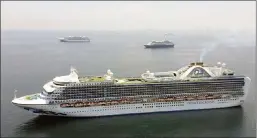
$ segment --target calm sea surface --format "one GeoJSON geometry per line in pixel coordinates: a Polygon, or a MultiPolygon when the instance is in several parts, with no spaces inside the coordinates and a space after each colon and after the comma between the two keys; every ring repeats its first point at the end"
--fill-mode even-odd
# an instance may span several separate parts
{"type": "Polygon", "coordinates": [[[228,136],[232,137],[241,136],[249,136],[254,137],[256,133],[256,126],[255,122],[256,114],[254,101],[254,97],[256,90],[252,86],[246,101],[242,107],[222,109],[178,112],[160,113],[108,117],[86,118],[64,118],[36,116],[11,104],[14,89],[18,90],[17,96],[22,96],[28,94],[38,93],[42,91],[42,85],[56,76],[69,74],[69,70],[71,65],[77,68],[80,75],[103,75],[107,69],[111,69],[115,76],[138,76],[148,69],[151,71],[161,71],[176,70],[190,62],[199,61],[201,53],[203,56],[203,61],[210,64],[215,64],[219,61],[224,62],[237,73],[249,76],[252,80],[252,84],[256,84],[254,76],[255,52],[255,36],[242,33],[234,36],[225,32],[208,33],[186,32],[173,32],[174,36],[167,37],[176,44],[174,48],[152,49],[145,49],[143,45],[153,40],[162,40],[165,32],[143,31],[140,32],[82,31],[4,31],[1,34],[1,125],[1,132],[2,136],[32,136],[36,137],[43,136],[61,136],[108,137],[148,137],[197,136],[207,137],[212,136],[228,136]],[[58,41],[57,37],[68,36],[70,35],[86,35],[91,39],[92,43],[62,43],[58,41]],[[206,51],[205,57],[202,51],[206,51]]]}

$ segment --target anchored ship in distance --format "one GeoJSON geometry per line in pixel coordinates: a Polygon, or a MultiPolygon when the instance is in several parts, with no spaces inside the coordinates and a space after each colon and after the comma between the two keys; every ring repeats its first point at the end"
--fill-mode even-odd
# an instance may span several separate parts
{"type": "Polygon", "coordinates": [[[67,37],[59,38],[60,42],[90,42],[90,39],[88,37],[82,36],[69,36],[67,37]]]}
{"type": "Polygon", "coordinates": [[[170,42],[172,41],[165,40],[163,41],[154,41],[147,43],[149,44],[144,45],[146,49],[147,48],[160,48],[163,47],[161,48],[168,47],[174,47],[174,43],[170,42]]]}
{"type": "Polygon", "coordinates": [[[144,45],[146,49],[147,48],[169,48],[174,47],[174,43],[166,39],[166,37],[168,34],[166,34],[164,35],[165,39],[162,41],[154,41],[147,43],[149,44],[144,45]]]}
{"type": "Polygon", "coordinates": [[[219,64],[215,66],[206,65],[201,62],[194,62],[175,71],[161,72],[154,72],[147,71],[139,77],[116,77],[109,69],[104,76],[79,76],[77,71],[72,67],[69,75],[57,77],[45,84],[42,92],[17,98],[15,97],[12,101],[13,104],[21,108],[32,112],[39,115],[61,116],[74,117],[86,117],[105,116],[131,114],[149,113],[158,112],[176,111],[224,108],[242,105],[245,101],[250,83],[250,78],[242,75],[237,75],[231,70],[225,67],[225,64],[219,64]]]}

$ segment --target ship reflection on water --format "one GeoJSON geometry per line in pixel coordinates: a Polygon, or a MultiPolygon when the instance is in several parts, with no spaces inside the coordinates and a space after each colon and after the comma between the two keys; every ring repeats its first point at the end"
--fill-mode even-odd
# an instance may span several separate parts
{"type": "Polygon", "coordinates": [[[122,137],[127,136],[134,137],[141,137],[151,136],[160,137],[183,136],[240,136],[242,132],[238,131],[222,131],[225,130],[235,130],[242,127],[244,125],[243,122],[244,115],[243,114],[243,108],[239,107],[235,107],[224,109],[203,110],[195,111],[170,112],[162,113],[143,114],[131,115],[114,116],[106,117],[80,118],[59,117],[41,116],[36,117],[21,125],[16,128],[16,133],[22,136],[38,136],[43,134],[45,136],[70,136],[74,137],[79,136],[106,137],[122,137]]]}

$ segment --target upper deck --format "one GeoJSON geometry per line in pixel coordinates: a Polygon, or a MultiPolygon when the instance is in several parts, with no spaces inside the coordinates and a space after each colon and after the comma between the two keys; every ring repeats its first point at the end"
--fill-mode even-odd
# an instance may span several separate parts
{"type": "Polygon", "coordinates": [[[78,83],[92,83],[96,82],[100,83],[103,82],[107,82],[117,84],[146,84],[161,83],[184,82],[196,82],[205,81],[222,80],[233,80],[237,81],[238,79],[242,79],[246,76],[241,76],[225,77],[227,76],[222,77],[204,78],[189,78],[184,80],[176,79],[168,81],[147,81],[139,77],[133,77],[115,78],[114,80],[108,81],[105,80],[104,77],[96,76],[92,76],[88,77],[80,77],[79,80],[80,82],[78,83]]]}
{"type": "Polygon", "coordinates": [[[79,77],[79,82],[82,83],[98,82],[111,82],[124,84],[129,83],[127,84],[132,83],[145,83],[148,82],[143,79],[139,77],[128,77],[118,78],[114,78],[111,80],[106,80],[104,76],[87,76],[85,77],[79,77]]]}
{"type": "Polygon", "coordinates": [[[87,84],[91,85],[98,84],[118,84],[123,85],[142,84],[165,83],[185,82],[206,81],[212,81],[216,79],[228,79],[233,80],[234,77],[240,77],[238,76],[234,76],[234,72],[233,71],[226,68],[224,64],[222,65],[218,64],[218,66],[210,66],[206,65],[201,62],[195,62],[197,63],[192,63],[189,65],[183,67],[175,71],[159,72],[153,72],[147,71],[140,76],[138,77],[114,77],[113,73],[109,70],[108,70],[106,74],[102,76],[78,76],[76,69],[72,68],[70,74],[66,76],[55,77],[52,81],[43,86],[46,91],[52,91],[56,89],[57,87],[61,87],[70,86],[69,84],[87,84]]]}

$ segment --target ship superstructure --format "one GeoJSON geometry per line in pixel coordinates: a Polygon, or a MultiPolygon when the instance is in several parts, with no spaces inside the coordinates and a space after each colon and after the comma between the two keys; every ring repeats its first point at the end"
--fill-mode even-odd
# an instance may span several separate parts
{"type": "Polygon", "coordinates": [[[54,79],[43,86],[43,92],[14,99],[12,103],[24,109],[31,111],[36,114],[45,115],[84,117],[101,116],[144,113],[157,112],[188,110],[208,109],[217,108],[223,108],[242,105],[247,95],[247,91],[250,83],[250,78],[248,77],[236,75],[233,71],[226,68],[225,64],[221,65],[213,66],[206,65],[201,62],[196,62],[186,66],[176,71],[160,72],[153,72],[147,71],[139,77],[126,77],[122,78],[113,76],[114,75],[109,69],[106,74],[102,76],[79,76],[75,68],[71,68],[70,74],[66,76],[55,77],[54,79]]]}

